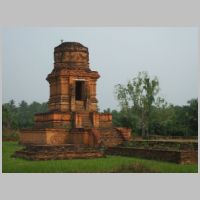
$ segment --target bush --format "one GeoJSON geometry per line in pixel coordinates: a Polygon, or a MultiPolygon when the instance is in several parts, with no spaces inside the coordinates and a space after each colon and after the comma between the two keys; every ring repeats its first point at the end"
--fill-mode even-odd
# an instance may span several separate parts
{"type": "Polygon", "coordinates": [[[18,141],[19,139],[19,131],[17,130],[3,130],[2,137],[3,141],[18,141]]]}

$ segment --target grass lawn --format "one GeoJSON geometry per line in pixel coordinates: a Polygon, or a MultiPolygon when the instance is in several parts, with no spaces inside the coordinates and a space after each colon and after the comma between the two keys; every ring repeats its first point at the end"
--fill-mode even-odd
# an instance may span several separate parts
{"type": "Polygon", "coordinates": [[[14,142],[3,142],[2,145],[3,150],[2,153],[2,172],[5,173],[62,173],[66,173],[75,172],[84,173],[105,172],[103,173],[110,172],[167,172],[171,173],[175,172],[180,173],[198,173],[198,164],[190,165],[182,165],[171,163],[155,161],[143,159],[129,157],[115,156],[107,156],[106,158],[88,159],[64,160],[59,160],[37,161],[31,161],[18,158],[12,158],[11,156],[14,152],[23,147],[14,142]]]}

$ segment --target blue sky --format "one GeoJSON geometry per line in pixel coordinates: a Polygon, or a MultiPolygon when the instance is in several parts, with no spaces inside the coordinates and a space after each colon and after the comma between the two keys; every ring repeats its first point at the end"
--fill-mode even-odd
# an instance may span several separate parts
{"type": "Polygon", "coordinates": [[[97,97],[99,101],[99,106],[101,110],[108,108],[115,109],[118,107],[118,103],[114,96],[114,86],[119,83],[125,84],[129,80],[136,76],[141,71],[147,71],[151,77],[157,76],[160,82],[160,96],[164,97],[169,103],[180,105],[186,104],[187,100],[198,97],[198,28],[192,27],[87,27],[66,27],[59,27],[55,28],[11,28],[3,29],[3,103],[13,99],[18,103],[22,100],[26,100],[29,104],[34,101],[43,102],[48,101],[49,95],[49,86],[46,80],[47,75],[53,70],[53,55],[54,47],[60,44],[60,40],[80,42],[89,48],[90,58],[90,69],[98,71],[101,76],[97,83],[97,97]]]}

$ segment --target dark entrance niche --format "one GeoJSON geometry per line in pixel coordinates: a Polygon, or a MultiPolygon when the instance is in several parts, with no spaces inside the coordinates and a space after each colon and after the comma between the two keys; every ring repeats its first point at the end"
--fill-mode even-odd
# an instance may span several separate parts
{"type": "Polygon", "coordinates": [[[83,100],[84,100],[85,94],[85,81],[76,81],[76,91],[75,89],[76,93],[76,100],[80,101],[83,100]]]}

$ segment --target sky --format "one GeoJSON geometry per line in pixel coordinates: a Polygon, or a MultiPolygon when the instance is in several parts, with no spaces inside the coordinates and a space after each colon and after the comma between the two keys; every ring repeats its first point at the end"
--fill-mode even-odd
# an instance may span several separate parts
{"type": "Polygon", "coordinates": [[[49,98],[49,83],[45,80],[47,76],[53,69],[53,59],[54,47],[58,46],[61,40],[79,42],[89,48],[90,68],[95,71],[98,71],[101,77],[97,82],[97,96],[99,103],[100,110],[108,108],[115,109],[119,109],[118,102],[114,94],[114,86],[117,84],[125,84],[137,75],[140,71],[147,71],[151,78],[158,77],[160,85],[160,96],[166,99],[167,102],[177,105],[184,105],[192,98],[197,98],[198,94],[198,28],[192,27],[69,27],[39,28],[36,27],[32,28],[6,28],[2,30],[3,42],[3,103],[9,102],[13,98],[17,104],[24,100],[31,104],[33,101],[42,102],[47,102],[49,98]]]}

